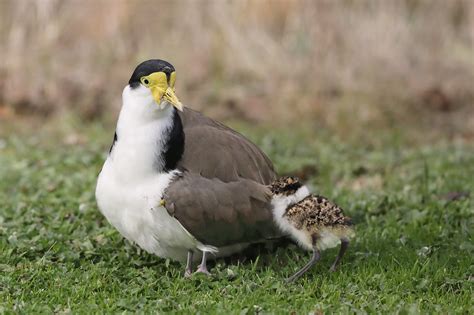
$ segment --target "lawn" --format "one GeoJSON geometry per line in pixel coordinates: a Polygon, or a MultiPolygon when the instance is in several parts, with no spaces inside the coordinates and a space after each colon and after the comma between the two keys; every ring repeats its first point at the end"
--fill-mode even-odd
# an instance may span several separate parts
{"type": "Polygon", "coordinates": [[[357,234],[338,272],[327,272],[338,249],[324,251],[321,262],[298,282],[289,285],[282,281],[309,260],[310,254],[290,243],[273,249],[257,247],[248,252],[248,258],[220,260],[211,265],[212,278],[197,276],[189,280],[183,277],[183,265],[150,255],[124,240],[98,211],[94,197],[95,181],[113,136],[113,127],[95,124],[49,127],[28,127],[23,123],[2,132],[0,139],[0,313],[116,313],[155,312],[242,314],[269,313],[401,313],[474,313],[473,298],[474,270],[473,258],[474,204],[474,148],[461,142],[439,142],[428,145],[413,144],[397,132],[374,133],[376,140],[341,139],[313,128],[283,129],[267,126],[257,128],[243,124],[233,125],[261,146],[269,155],[280,173],[295,173],[306,176],[313,190],[335,200],[355,222],[357,234]]]}

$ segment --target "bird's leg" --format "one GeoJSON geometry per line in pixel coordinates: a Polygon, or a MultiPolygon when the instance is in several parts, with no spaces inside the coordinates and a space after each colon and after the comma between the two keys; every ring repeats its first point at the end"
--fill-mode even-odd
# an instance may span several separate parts
{"type": "Polygon", "coordinates": [[[187,257],[187,262],[185,270],[185,272],[184,276],[186,277],[190,277],[192,274],[192,268],[193,252],[192,250],[188,250],[187,257]]]}
{"type": "Polygon", "coordinates": [[[197,271],[196,269],[196,273],[202,273],[207,275],[211,275],[209,271],[207,269],[207,253],[209,253],[205,251],[201,252],[203,253],[201,264],[199,265],[197,271]]]}
{"type": "Polygon", "coordinates": [[[314,265],[320,258],[320,254],[319,250],[315,247],[313,250],[313,254],[311,260],[302,268],[293,275],[285,280],[288,282],[292,282],[299,278],[300,277],[314,265]]]}
{"type": "Polygon", "coordinates": [[[341,244],[339,252],[336,259],[330,268],[331,273],[332,272],[336,271],[337,267],[339,264],[347,249],[349,245],[349,240],[345,239],[341,239],[341,244]]]}

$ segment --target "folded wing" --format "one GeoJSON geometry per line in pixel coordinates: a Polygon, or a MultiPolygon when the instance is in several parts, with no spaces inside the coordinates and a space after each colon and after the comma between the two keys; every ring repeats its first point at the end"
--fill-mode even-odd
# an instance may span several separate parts
{"type": "Polygon", "coordinates": [[[211,179],[195,174],[184,172],[167,187],[164,197],[165,206],[171,216],[175,217],[196,239],[205,244],[218,247],[240,243],[253,243],[280,236],[273,222],[270,200],[272,194],[267,187],[250,180],[244,179],[227,183],[217,179],[211,179]]]}

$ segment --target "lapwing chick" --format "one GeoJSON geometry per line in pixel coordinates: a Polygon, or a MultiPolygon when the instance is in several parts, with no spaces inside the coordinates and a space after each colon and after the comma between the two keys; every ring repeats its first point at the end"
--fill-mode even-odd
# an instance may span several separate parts
{"type": "Polygon", "coordinates": [[[298,178],[286,176],[274,181],[270,187],[274,196],[272,200],[274,219],[282,231],[289,234],[302,247],[313,252],[311,260],[302,268],[293,275],[287,279],[288,283],[294,281],[300,277],[314,265],[320,258],[320,252],[326,249],[335,247],[340,243],[340,250],[335,261],[331,266],[330,271],[335,271],[349,245],[349,241],[354,235],[350,218],[345,216],[341,208],[324,197],[311,194],[300,194],[299,200],[292,197],[303,191],[308,191],[306,187],[302,185],[298,178]]]}

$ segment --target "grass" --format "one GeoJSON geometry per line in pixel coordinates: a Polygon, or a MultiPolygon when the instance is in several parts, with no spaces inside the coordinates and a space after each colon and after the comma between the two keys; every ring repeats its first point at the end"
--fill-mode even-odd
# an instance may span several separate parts
{"type": "Polygon", "coordinates": [[[254,248],[253,257],[246,260],[218,260],[212,268],[214,278],[196,277],[190,280],[183,278],[183,265],[149,255],[124,240],[100,214],[94,200],[95,181],[111,140],[112,129],[92,124],[87,126],[67,128],[60,125],[41,132],[25,131],[21,125],[9,133],[0,134],[0,313],[116,313],[155,312],[243,314],[266,313],[401,313],[473,313],[474,249],[472,238],[474,217],[472,196],[451,201],[442,197],[448,192],[474,192],[474,151],[471,146],[460,143],[440,143],[429,146],[406,146],[403,137],[395,133],[379,134],[377,142],[343,141],[334,137],[307,129],[295,130],[279,130],[238,125],[239,129],[254,140],[271,156],[278,170],[283,173],[310,171],[309,182],[315,190],[337,201],[357,223],[357,235],[339,271],[330,275],[327,271],[336,254],[336,249],[324,252],[322,261],[298,283],[287,285],[282,281],[309,260],[309,254],[293,245],[283,246],[272,251],[262,248],[254,248]]]}

